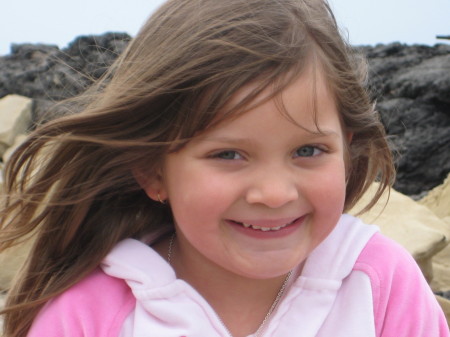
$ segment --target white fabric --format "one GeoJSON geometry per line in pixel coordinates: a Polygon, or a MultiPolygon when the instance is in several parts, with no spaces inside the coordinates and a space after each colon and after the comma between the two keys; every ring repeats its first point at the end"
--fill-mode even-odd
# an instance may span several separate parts
{"type": "MultiPolygon", "coordinates": [[[[333,232],[313,251],[306,262],[302,273],[288,288],[276,311],[272,315],[263,334],[264,337],[284,337],[298,335],[304,337],[374,337],[373,307],[370,280],[364,273],[351,271],[360,253],[374,233],[378,231],[377,227],[363,224],[360,220],[344,214],[333,232]]],[[[184,281],[176,279],[174,271],[168,263],[153,250],[143,243],[129,238],[119,244],[105,259],[102,268],[106,274],[126,280],[137,300],[136,308],[125,321],[120,337],[224,337],[229,335],[212,308],[200,295],[197,291],[184,281]]]]}

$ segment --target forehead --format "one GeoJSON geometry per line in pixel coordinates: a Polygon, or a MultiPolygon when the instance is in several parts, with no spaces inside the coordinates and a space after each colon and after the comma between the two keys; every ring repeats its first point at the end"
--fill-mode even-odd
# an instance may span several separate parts
{"type": "MultiPolygon", "coordinates": [[[[275,109],[288,120],[294,124],[313,133],[321,132],[322,126],[326,125],[328,120],[337,118],[341,124],[341,118],[338,111],[335,99],[334,94],[327,82],[326,77],[321,67],[316,65],[311,65],[304,68],[300,74],[295,76],[280,90],[276,83],[272,83],[263,90],[254,98],[245,104],[245,108],[231,119],[234,119],[256,109],[261,106],[272,105],[271,109],[275,109]]],[[[225,107],[232,109],[237,106],[242,105],[261,83],[257,80],[239,89],[231,98],[225,107]]]]}
{"type": "MultiPolygon", "coordinates": [[[[329,136],[340,142],[343,138],[344,130],[333,96],[327,86],[324,77],[311,71],[305,72],[298,76],[286,87],[274,96],[272,87],[266,88],[250,103],[245,111],[238,113],[231,118],[227,118],[205,130],[194,138],[194,142],[204,140],[224,140],[237,142],[246,141],[261,143],[276,142],[282,139],[316,141],[318,137],[329,136]]],[[[245,99],[259,83],[252,83],[239,90],[228,104],[236,104],[245,99]]]]}

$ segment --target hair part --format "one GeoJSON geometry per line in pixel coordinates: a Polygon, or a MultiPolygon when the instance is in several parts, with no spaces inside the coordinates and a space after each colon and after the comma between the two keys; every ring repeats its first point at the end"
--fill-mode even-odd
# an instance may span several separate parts
{"type": "Polygon", "coordinates": [[[12,246],[28,235],[34,235],[35,239],[31,254],[8,298],[4,325],[5,337],[24,337],[35,316],[45,302],[63,292],[91,272],[118,241],[128,237],[138,238],[146,233],[172,226],[172,215],[169,208],[148,198],[134,179],[133,169],[157,172],[165,155],[207,128],[244,112],[264,89],[273,85],[273,97],[282,91],[308,66],[313,51],[328,81],[346,130],[353,133],[352,142],[348,146],[348,162],[346,210],[355,204],[376,177],[381,181],[379,192],[366,208],[372,207],[394,178],[392,161],[382,126],[364,87],[352,49],[341,37],[335,20],[327,2],[323,0],[170,0],[154,13],[105,76],[83,95],[59,106],[70,111],[77,112],[41,125],[13,155],[5,169],[5,189],[7,194],[0,215],[0,251],[12,246]],[[259,83],[254,90],[232,107],[226,104],[241,87],[252,82],[259,83]]]}

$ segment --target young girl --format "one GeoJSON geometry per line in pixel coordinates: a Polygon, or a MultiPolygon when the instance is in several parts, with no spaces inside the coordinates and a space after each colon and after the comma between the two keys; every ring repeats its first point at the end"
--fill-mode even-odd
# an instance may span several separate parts
{"type": "Polygon", "coordinates": [[[377,229],[343,213],[354,205],[376,177],[381,181],[380,189],[367,208],[372,206],[393,179],[392,161],[382,127],[363,86],[364,70],[359,59],[342,39],[326,0],[170,0],[150,18],[133,42],[100,82],[69,107],[83,111],[48,123],[37,129],[9,161],[5,174],[7,198],[3,210],[0,242],[3,249],[33,234],[35,241],[31,254],[9,296],[4,315],[5,337],[32,336],[122,337],[139,336],[172,337],[257,336],[412,337],[449,336],[445,319],[418,267],[406,251],[380,234],[377,229]]]}

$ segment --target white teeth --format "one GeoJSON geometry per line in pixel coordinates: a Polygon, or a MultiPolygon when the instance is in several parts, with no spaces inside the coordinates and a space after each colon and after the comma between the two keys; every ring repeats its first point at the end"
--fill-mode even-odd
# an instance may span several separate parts
{"type": "Polygon", "coordinates": [[[291,224],[293,222],[280,226],[274,227],[265,227],[256,225],[252,225],[244,223],[240,223],[246,228],[251,228],[256,230],[260,230],[264,232],[271,231],[276,231],[281,229],[291,224]]]}

